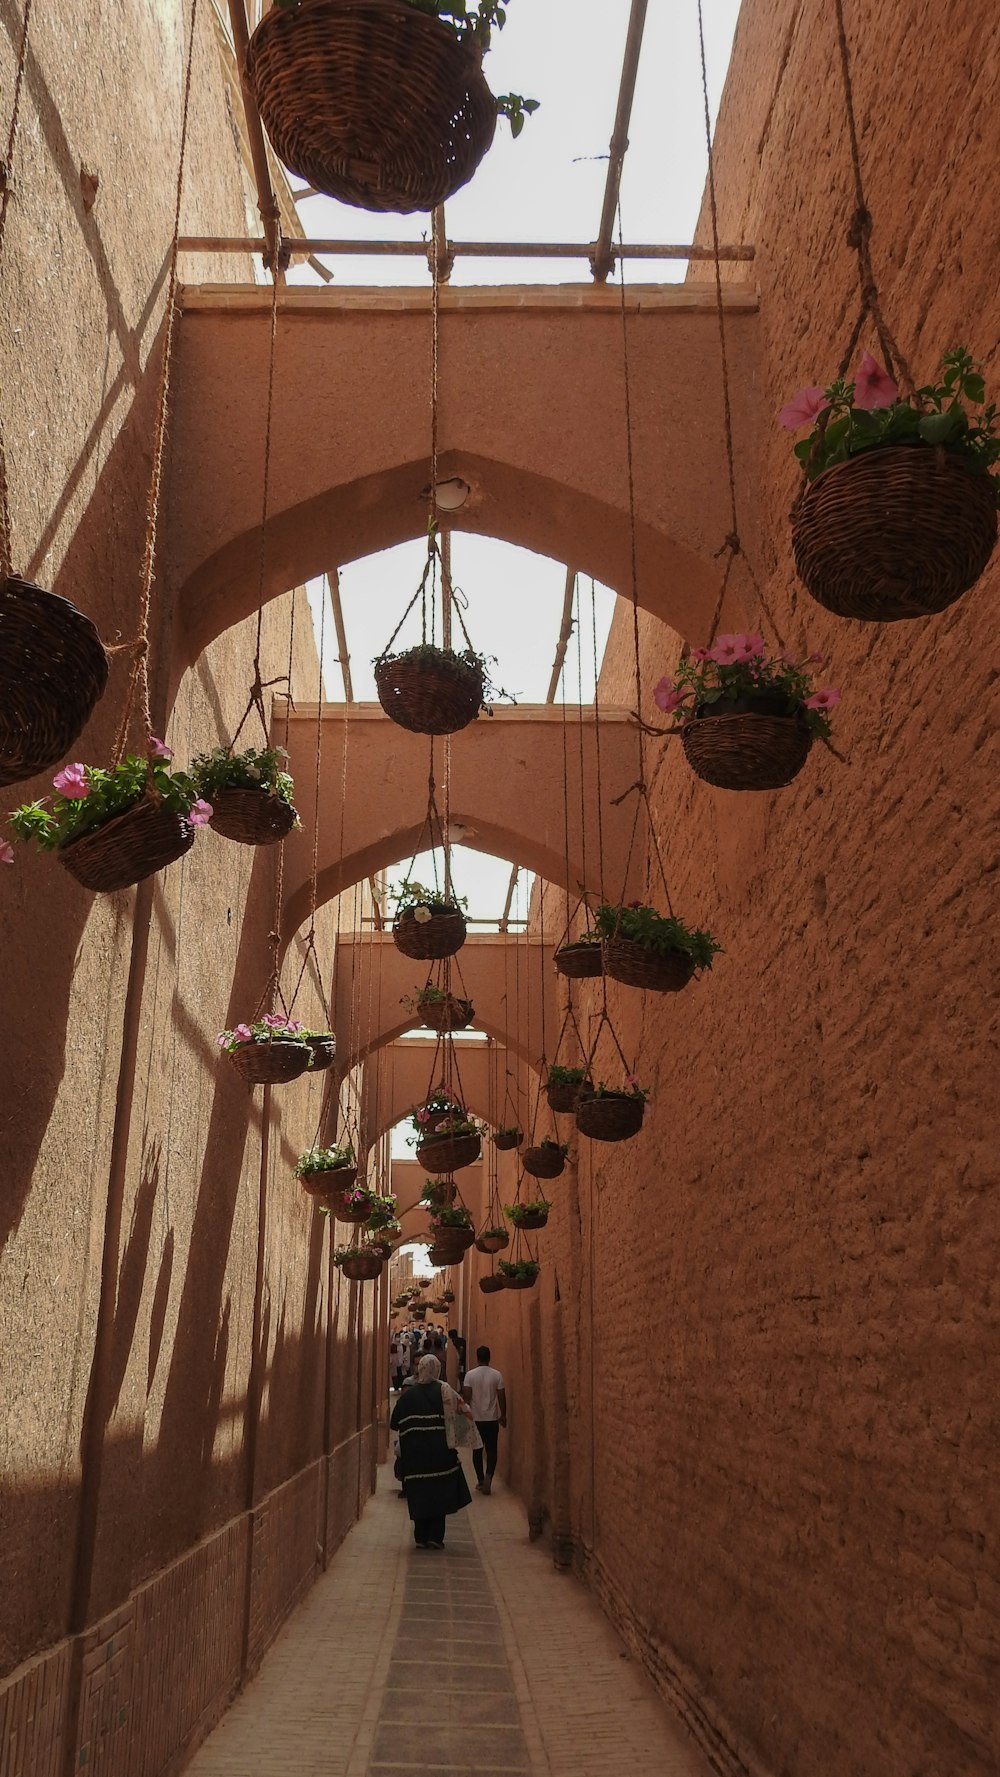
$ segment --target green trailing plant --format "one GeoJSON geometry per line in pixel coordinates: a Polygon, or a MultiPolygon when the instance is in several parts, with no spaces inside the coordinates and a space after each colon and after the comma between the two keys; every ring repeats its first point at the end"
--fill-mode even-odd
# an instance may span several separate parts
{"type": "Polygon", "coordinates": [[[521,1138],[522,1132],[519,1124],[499,1126],[496,1130],[494,1138],[513,1137],[521,1138]]]}
{"type": "Polygon", "coordinates": [[[682,726],[701,714],[721,715],[744,700],[765,700],[778,704],[773,714],[800,715],[812,732],[826,739],[830,733],[829,711],[840,701],[841,693],[835,686],[815,690],[806,668],[823,662],[823,655],[811,654],[796,662],[787,648],[770,658],[764,638],[755,633],[718,636],[712,648],[696,648],[679,664],[673,679],[662,677],[652,692],[657,706],[682,726]]]}
{"type": "Polygon", "coordinates": [[[482,1239],[497,1236],[503,1236],[506,1241],[509,1237],[506,1228],[502,1225],[497,1223],[493,1223],[486,1226],[481,1232],[479,1238],[482,1239]]]}
{"type": "Polygon", "coordinates": [[[577,1085],[587,1080],[588,1076],[586,1067],[565,1067],[552,1063],[548,1068],[547,1083],[551,1085],[577,1085]]]}
{"type": "Polygon", "coordinates": [[[296,1162],[295,1171],[296,1177],[306,1173],[343,1170],[352,1167],[357,1163],[352,1145],[348,1143],[328,1147],[314,1146],[304,1152],[296,1162]]]}
{"type": "Polygon", "coordinates": [[[421,1196],[421,1202],[427,1206],[434,1207],[441,1203],[448,1201],[448,1194],[452,1187],[443,1181],[427,1178],[421,1196]]]}
{"type": "Polygon", "coordinates": [[[451,892],[447,894],[442,890],[406,879],[402,884],[391,886],[390,898],[395,904],[397,915],[412,911],[418,919],[421,910],[460,908],[467,911],[468,903],[467,897],[460,897],[451,892]]]}
{"type": "Polygon", "coordinates": [[[251,1024],[241,1023],[232,1029],[219,1033],[216,1040],[219,1047],[230,1053],[246,1043],[265,1043],[273,1041],[306,1043],[306,1032],[299,1021],[288,1019],[277,1014],[266,1014],[251,1024]]]}
{"type": "MultiPolygon", "coordinates": [[[[211,800],[212,794],[227,790],[257,790],[277,798],[294,810],[294,784],[292,778],[280,763],[289,756],[283,747],[258,749],[248,748],[233,754],[226,747],[218,746],[208,752],[196,755],[191,764],[191,774],[199,793],[211,800]]],[[[300,824],[296,811],[296,825],[300,824]]]]}
{"type": "Polygon", "coordinates": [[[403,657],[434,667],[446,666],[455,662],[481,674],[482,688],[480,708],[490,714],[488,705],[499,700],[514,701],[513,697],[501,687],[493,686],[489,668],[496,665],[496,657],[482,655],[472,648],[458,650],[441,648],[434,644],[425,642],[406,648],[384,653],[376,658],[374,665],[395,660],[403,657]]]}
{"type": "Polygon", "coordinates": [[[538,1261],[531,1259],[519,1259],[517,1260],[498,1260],[497,1265],[498,1271],[505,1277],[534,1280],[539,1275],[540,1265],[538,1261]]]}
{"type": "MultiPolygon", "coordinates": [[[[468,40],[476,44],[483,56],[490,50],[493,30],[501,31],[506,21],[506,7],[510,0],[480,0],[474,8],[465,4],[465,0],[406,0],[413,9],[435,16],[460,40],[468,40]]],[[[538,101],[514,93],[496,96],[497,113],[508,119],[513,138],[521,133],[526,117],[538,109],[538,101]]],[[[286,5],[290,0],[281,0],[286,5]]]]}
{"type": "Polygon", "coordinates": [[[349,1260],[363,1255],[367,1249],[354,1244],[344,1244],[334,1246],[331,1255],[332,1262],[339,1267],[349,1260]]]}
{"type": "Polygon", "coordinates": [[[431,1218],[431,1230],[441,1227],[458,1227],[465,1228],[473,1226],[471,1212],[459,1203],[450,1205],[441,1205],[436,1207],[431,1218]]]}
{"type": "Polygon", "coordinates": [[[943,354],[938,380],[919,388],[913,396],[902,396],[894,379],[866,352],[853,382],[840,378],[825,389],[813,385],[800,391],[778,416],[781,424],[791,431],[810,424],[810,432],[793,447],[810,480],[835,464],[872,450],[898,445],[943,449],[956,457],[971,474],[990,476],[1000,504],[1000,475],[994,472],[1000,457],[996,403],[985,404],[985,383],[967,348],[961,346],[943,354]]]}
{"type": "Polygon", "coordinates": [[[638,901],[625,906],[603,904],[597,909],[596,920],[598,930],[604,939],[619,938],[628,940],[657,954],[680,953],[690,959],[696,971],[710,968],[714,957],[722,948],[707,931],[689,927],[679,918],[659,914],[655,909],[638,901]]]}
{"type": "Polygon", "coordinates": [[[568,1144],[560,1142],[550,1137],[545,1137],[537,1145],[543,1149],[556,1151],[564,1157],[568,1156],[568,1144]]]}
{"type": "Polygon", "coordinates": [[[35,843],[43,850],[55,850],[98,828],[139,803],[152,790],[164,808],[198,826],[207,823],[213,812],[189,774],[167,769],[171,754],[161,741],[151,741],[152,756],[129,755],[109,769],[77,763],[66,766],[52,779],[55,795],[19,806],[8,818],[18,840],[35,843]]]}
{"type": "Polygon", "coordinates": [[[635,1075],[629,1074],[621,1088],[608,1086],[603,1080],[587,1090],[586,1097],[591,1098],[613,1097],[618,1098],[628,1098],[646,1103],[650,1096],[650,1089],[641,1086],[635,1075]]]}
{"type": "Polygon", "coordinates": [[[600,934],[596,931],[587,929],[574,936],[568,936],[559,948],[573,948],[596,945],[600,945],[600,934]]]}
{"type": "Polygon", "coordinates": [[[540,1198],[532,1201],[523,1201],[504,1206],[505,1212],[515,1227],[521,1226],[526,1218],[541,1214],[547,1214],[552,1206],[550,1201],[540,1198]]]}
{"type": "Polygon", "coordinates": [[[396,1220],[397,1212],[397,1198],[393,1193],[376,1197],[376,1204],[366,1225],[369,1230],[373,1232],[399,1226],[396,1220]]]}

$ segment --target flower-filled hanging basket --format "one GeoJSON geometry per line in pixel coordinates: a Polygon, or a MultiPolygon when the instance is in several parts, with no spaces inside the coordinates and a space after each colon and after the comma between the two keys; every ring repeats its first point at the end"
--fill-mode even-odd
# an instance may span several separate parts
{"type": "MultiPolygon", "coordinates": [[[[356,1182],[358,1169],[356,1164],[330,1169],[303,1169],[298,1172],[301,1185],[308,1194],[325,1202],[332,1211],[343,1204],[347,1194],[352,1190],[356,1182]]],[[[338,1213],[335,1219],[354,1222],[360,1218],[338,1213]]]]}
{"type": "Polygon", "coordinates": [[[767,698],[737,700],[742,707],[716,705],[698,709],[694,717],[682,730],[682,746],[688,763],[699,778],[715,787],[740,791],[756,790],[763,791],[785,787],[798,775],[807,760],[812,741],[810,730],[802,718],[753,707],[755,701],[765,706],[767,698]]]}
{"type": "Polygon", "coordinates": [[[442,1222],[432,1221],[431,1236],[434,1249],[458,1253],[463,1255],[474,1245],[476,1237],[474,1228],[461,1222],[442,1222]]]}
{"type": "Polygon", "coordinates": [[[478,1251],[485,1254],[494,1254],[505,1249],[509,1244],[510,1237],[506,1229],[499,1227],[492,1226],[487,1228],[476,1238],[475,1245],[478,1251]]]}
{"type": "Polygon", "coordinates": [[[536,1203],[526,1204],[517,1203],[507,1207],[507,1213],[513,1225],[517,1228],[528,1231],[538,1230],[545,1227],[548,1221],[550,1205],[542,1200],[536,1203]]]}
{"type": "Polygon", "coordinates": [[[555,951],[554,962],[557,972],[568,978],[578,979],[599,977],[603,971],[601,948],[599,940],[589,941],[574,941],[562,945],[555,951]]]}
{"type": "Polygon", "coordinates": [[[208,824],[216,832],[226,839],[249,845],[258,846],[276,843],[285,838],[296,824],[296,810],[283,799],[264,790],[252,789],[224,789],[214,791],[212,797],[213,814],[208,824]]]}
{"type": "Polygon", "coordinates": [[[306,1033],[306,1046],[312,1057],[309,1066],[312,1072],[325,1071],[333,1065],[336,1055],[336,1043],[334,1035],[328,1031],[321,1033],[306,1033]]]}
{"type": "Polygon", "coordinates": [[[997,541],[996,487],[991,477],[970,473],[949,451],[903,445],[865,452],[830,467],[807,485],[793,515],[792,540],[796,570],[813,599],[836,615],[883,622],[924,617],[943,611],[969,589],[983,573],[997,541]]]}
{"type": "Polygon", "coordinates": [[[421,1198],[421,1204],[433,1213],[437,1208],[454,1204],[457,1198],[458,1187],[453,1179],[430,1179],[426,1182],[421,1198]]]}
{"type": "Polygon", "coordinates": [[[383,1260],[379,1254],[371,1250],[360,1249],[339,1260],[335,1258],[334,1262],[338,1264],[344,1275],[352,1281],[373,1281],[381,1275],[383,1260]]]}
{"type": "MultiPolygon", "coordinates": [[[[830,737],[830,712],[841,699],[837,687],[814,688],[808,668],[822,659],[814,654],[796,661],[785,648],[774,654],[757,631],[717,636],[712,647],[694,649],[679,663],[674,680],[664,676],[653,690],[657,708],[672,716],[689,764],[699,778],[717,787],[738,791],[768,791],[784,787],[803,769],[814,737],[830,737]]],[[[652,910],[639,909],[638,921],[651,936],[656,923],[646,917],[652,910]]],[[[625,930],[622,936],[641,936],[640,932],[625,930]]]]}
{"type": "Polygon", "coordinates": [[[576,1109],[576,1124],[581,1133],[593,1140],[615,1142],[629,1139],[638,1133],[642,1126],[645,1108],[645,1100],[642,1094],[625,1092],[619,1093],[604,1091],[599,1094],[582,1094],[576,1109]]]}
{"type": "Polygon", "coordinates": [[[145,796],[130,807],[58,848],[57,855],[61,864],[83,886],[95,892],[112,892],[134,885],[171,864],[191,849],[195,838],[195,828],[185,817],[170,810],[157,798],[145,796]]]}
{"type": "Polygon", "coordinates": [[[449,993],[440,998],[418,1000],[418,1014],[422,1025],[441,1034],[467,1028],[472,1024],[475,1014],[471,1001],[449,993]]]}
{"type": "Polygon", "coordinates": [[[518,1128],[512,1126],[496,1130],[493,1136],[494,1145],[498,1151],[513,1151],[520,1147],[523,1140],[523,1132],[518,1128]]]}
{"type": "Polygon", "coordinates": [[[242,1043],[230,1051],[231,1064],[244,1080],[251,1085],[284,1084],[296,1079],[308,1069],[309,1050],[302,1043],[274,1038],[267,1040],[242,1043]]]}
{"type": "Polygon", "coordinates": [[[437,1267],[447,1267],[460,1265],[464,1260],[467,1248],[454,1243],[444,1244],[435,1240],[428,1249],[429,1261],[437,1267]]]}
{"type": "Polygon", "coordinates": [[[420,903],[401,909],[395,916],[392,930],[395,947],[412,960],[438,960],[452,956],[462,948],[467,936],[467,926],[464,913],[458,906],[446,903],[420,903]]]}
{"type": "Polygon", "coordinates": [[[691,958],[680,951],[657,952],[626,938],[608,938],[604,945],[604,970],[609,977],[623,984],[654,992],[678,992],[690,982],[694,973],[694,964],[691,958]]]}
{"type": "Polygon", "coordinates": [[[540,1267],[536,1261],[521,1260],[509,1262],[500,1260],[498,1270],[503,1279],[503,1287],[510,1289],[530,1289],[536,1284],[540,1267]]]}
{"type": "Polygon", "coordinates": [[[479,1278],[479,1290],[485,1295],[499,1292],[507,1287],[504,1278],[498,1274],[487,1274],[479,1278]]]}
{"type": "Polygon", "coordinates": [[[365,1250],[371,1251],[384,1261],[390,1259],[394,1250],[392,1235],[386,1230],[382,1230],[368,1238],[365,1244],[365,1250]]]}
{"type": "Polygon", "coordinates": [[[301,0],[266,12],[248,45],[245,73],[274,149],[291,172],[338,201],[376,212],[429,212],[466,184],[493,142],[498,107],[484,79],[478,46],[460,38],[436,18],[399,0],[301,0]]]}
{"type": "Polygon", "coordinates": [[[565,1168],[565,1150],[563,1145],[547,1141],[525,1150],[522,1159],[524,1170],[534,1177],[549,1179],[560,1176],[565,1168]]]}
{"type": "Polygon", "coordinates": [[[450,1173],[475,1163],[481,1156],[481,1136],[477,1130],[468,1133],[438,1134],[418,1142],[416,1149],[416,1159],[429,1172],[435,1174],[450,1173]]]}
{"type": "Polygon", "coordinates": [[[655,992],[676,992],[684,988],[697,970],[711,969],[713,958],[722,949],[709,932],[689,927],[673,914],[663,915],[651,907],[634,901],[626,906],[603,904],[597,909],[596,923],[603,940],[604,970],[609,977],[627,985],[655,992]]]}
{"type": "Polygon", "coordinates": [[[574,1112],[581,1093],[591,1087],[592,1083],[583,1068],[569,1069],[554,1067],[549,1069],[549,1074],[546,1084],[546,1095],[550,1108],[557,1112],[574,1112]]]}
{"type": "Polygon", "coordinates": [[[62,760],[82,731],[107,685],[108,662],[95,625],[69,601],[13,575],[0,581],[0,787],[26,780],[62,760]]]}
{"type": "Polygon", "coordinates": [[[382,657],[375,664],[376,687],[380,703],[391,720],[408,731],[424,734],[441,735],[457,732],[466,727],[477,717],[485,696],[484,668],[477,658],[422,644],[399,655],[382,657]]]}

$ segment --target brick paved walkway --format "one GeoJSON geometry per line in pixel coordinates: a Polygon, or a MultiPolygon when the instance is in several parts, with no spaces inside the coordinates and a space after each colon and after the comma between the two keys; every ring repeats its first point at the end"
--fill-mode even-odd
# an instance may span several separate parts
{"type": "Polygon", "coordinates": [[[607,1777],[609,1769],[626,1769],[629,1777],[708,1777],[706,1764],[661,1703],[584,1587],[570,1575],[555,1572],[545,1550],[528,1544],[522,1509],[501,1489],[448,1521],[446,1551],[413,1551],[406,1509],[385,1466],[377,1494],[321,1579],[282,1630],[253,1683],[237,1701],[188,1766],[189,1777],[607,1777]]]}

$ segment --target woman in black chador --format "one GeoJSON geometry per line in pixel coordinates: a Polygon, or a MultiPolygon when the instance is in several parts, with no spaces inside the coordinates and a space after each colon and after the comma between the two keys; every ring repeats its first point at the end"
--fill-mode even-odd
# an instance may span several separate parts
{"type": "Polygon", "coordinates": [[[399,1474],[413,1527],[416,1547],[443,1549],[446,1517],[471,1504],[471,1497],[456,1444],[470,1441],[466,1422],[474,1437],[475,1429],[468,1406],[447,1384],[440,1381],[440,1362],[429,1354],[418,1361],[416,1382],[407,1387],[396,1402],[390,1422],[399,1439],[399,1474]],[[454,1426],[462,1421],[459,1435],[454,1426]]]}

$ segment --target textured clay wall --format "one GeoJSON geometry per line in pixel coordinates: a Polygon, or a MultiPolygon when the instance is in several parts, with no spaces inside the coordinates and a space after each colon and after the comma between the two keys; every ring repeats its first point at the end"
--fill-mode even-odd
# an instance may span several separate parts
{"type": "MultiPolygon", "coordinates": [[[[214,1045],[217,1031],[252,1013],[267,979],[278,859],[202,832],[186,859],[134,891],[92,898],[52,858],[21,849],[0,883],[5,941],[0,1006],[0,1772],[26,1777],[70,1763],[109,1772],[161,1772],[175,1765],[255,1664],[282,1617],[357,1515],[371,1485],[374,1457],[373,1298],[329,1275],[327,1231],[294,1183],[291,1166],[316,1133],[323,1079],[313,1078],[266,1099],[242,1086],[214,1045]]],[[[86,609],[109,645],[134,638],[166,262],[173,216],[184,41],[180,8],[135,3],[82,15],[73,6],[35,10],[0,291],[0,370],[17,567],[86,609]],[[80,165],[100,178],[94,208],[83,207],[80,165]]],[[[170,666],[169,586],[156,587],[151,658],[154,725],[180,761],[231,736],[247,702],[254,622],[224,634],[182,677],[170,666]],[[163,687],[181,680],[168,710],[163,687]]],[[[203,7],[197,32],[183,228],[243,233],[245,193],[211,13],[203,7]]],[[[304,597],[284,598],[264,612],[262,677],[288,671],[298,697],[317,697],[317,664],[304,597]]],[[[102,764],[113,748],[131,657],[114,657],[109,689],[71,756],[102,764]]],[[[21,10],[0,4],[0,93],[8,103],[21,10]]],[[[0,812],[49,790],[49,774],[3,793],[0,812]]],[[[310,1023],[323,1017],[309,972],[296,1011],[310,1023]]],[[[299,787],[304,826],[287,848],[311,847],[312,796],[299,787]]],[[[330,967],[334,909],[317,922],[321,955],[330,967]]],[[[286,959],[286,985],[295,981],[303,954],[297,941],[286,959]]],[[[199,276],[235,274],[201,261],[199,276]]]]}
{"type": "MultiPolygon", "coordinates": [[[[786,519],[797,481],[788,438],[772,417],[791,392],[833,374],[855,313],[855,271],[845,240],[850,188],[831,8],[747,1],[717,133],[722,238],[757,242],[763,358],[757,502],[741,523],[785,639],[831,657],[823,677],[844,690],[835,733],[848,765],[818,749],[795,785],[775,795],[738,797],[695,782],[673,743],[650,743],[652,799],[677,911],[712,928],[726,948],[710,975],[673,1000],[608,987],[613,1020],[653,1094],[646,1127],[634,1144],[587,1151],[557,1185],[538,1292],[481,1303],[477,1311],[512,1385],[511,1472],[537,1524],[547,1515],[643,1658],[725,1769],[808,1777],[986,1777],[1000,1766],[1000,1427],[997,1413],[998,1277],[997,606],[1000,564],[954,609],[933,621],[876,628],[829,619],[795,583],[786,519]]],[[[970,343],[995,394],[1000,376],[997,280],[1000,43],[988,8],[850,0],[846,10],[878,270],[891,322],[920,382],[956,340],[970,343]]],[[[681,638],[642,621],[643,696],[677,659],[681,638]]],[[[631,696],[631,620],[621,613],[606,660],[605,696],[631,696]]],[[[745,628],[757,615],[739,578],[722,628],[745,628]]]]}

